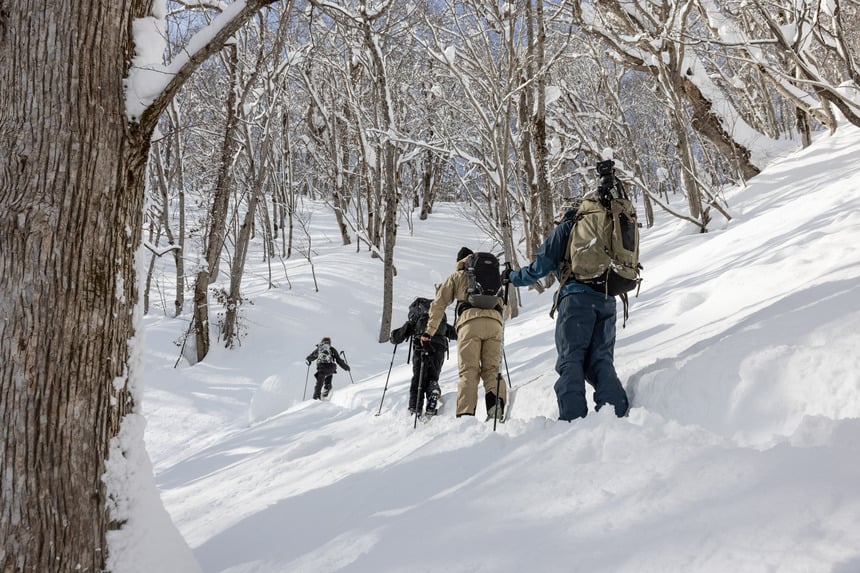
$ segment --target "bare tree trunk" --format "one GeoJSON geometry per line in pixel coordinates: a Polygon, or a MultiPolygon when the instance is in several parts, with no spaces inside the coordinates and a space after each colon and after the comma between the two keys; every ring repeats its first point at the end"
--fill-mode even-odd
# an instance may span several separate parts
{"type": "MultiPolygon", "coordinates": [[[[795,117],[797,130],[800,135],[803,148],[806,148],[810,146],[812,142],[812,121],[808,113],[799,107],[795,109],[795,117]]],[[[795,68],[795,76],[799,78],[801,77],[801,73],[799,69],[795,68]]]]}
{"type": "Polygon", "coordinates": [[[279,201],[278,214],[281,232],[284,233],[284,221],[285,215],[288,222],[286,236],[282,235],[285,246],[282,242],[282,251],[287,259],[292,255],[294,232],[294,220],[296,204],[298,200],[294,182],[293,157],[291,150],[291,136],[289,128],[289,114],[284,113],[282,120],[283,150],[281,159],[282,163],[281,169],[286,175],[286,181],[280,189],[280,193],[276,192],[279,201]]]}
{"type": "MultiPolygon", "coordinates": [[[[340,231],[342,244],[345,246],[351,244],[351,240],[349,236],[349,229],[344,219],[344,213],[346,212],[347,204],[344,198],[347,194],[340,188],[335,186],[333,194],[333,204],[336,222],[340,231]]],[[[338,179],[343,180],[343,176],[338,179]]]]}
{"type": "MultiPolygon", "coordinates": [[[[341,149],[335,149],[333,154],[335,158],[335,174],[333,182],[333,200],[335,216],[341,235],[342,244],[346,246],[351,244],[348,227],[343,217],[347,211],[349,194],[346,188],[347,175],[344,171],[349,162],[349,147],[346,141],[345,127],[338,129],[341,124],[340,120],[335,120],[332,127],[332,141],[339,145],[341,149]]],[[[344,114],[350,114],[349,105],[344,104],[344,114]]]]}
{"type": "Polygon", "coordinates": [[[534,65],[538,76],[535,83],[536,99],[536,107],[532,125],[532,131],[534,140],[537,187],[540,199],[540,229],[542,237],[548,236],[554,228],[553,219],[553,205],[552,188],[549,176],[549,150],[547,142],[546,103],[546,82],[545,59],[546,30],[544,23],[543,0],[537,0],[535,10],[536,41],[534,45],[535,59],[534,65]]]}
{"type": "MultiPolygon", "coordinates": [[[[155,268],[155,263],[157,255],[153,253],[150,257],[150,260],[144,285],[143,294],[143,312],[145,316],[149,313],[150,301],[150,296],[152,280],[155,268]]],[[[160,228],[156,230],[155,220],[150,218],[149,225],[149,242],[156,245],[160,237],[160,228]]]]}
{"type": "Polygon", "coordinates": [[[150,15],[151,0],[21,0],[3,3],[0,13],[0,240],[0,415],[4,436],[0,450],[3,502],[0,506],[0,572],[28,572],[103,571],[110,556],[106,531],[125,526],[124,504],[139,493],[119,484],[116,475],[129,453],[144,448],[142,434],[131,428],[120,444],[116,438],[127,414],[135,410],[133,391],[138,373],[136,317],[139,298],[136,258],[141,244],[146,160],[157,119],[175,93],[201,62],[217,50],[266,0],[250,0],[192,56],[135,123],[126,116],[124,83],[135,50],[130,33],[134,19],[150,15]]]}
{"type": "MultiPolygon", "coordinates": [[[[162,201],[160,216],[161,226],[164,230],[169,245],[176,245],[176,239],[169,225],[169,184],[166,176],[160,151],[156,150],[152,155],[156,174],[156,181],[162,201]]],[[[177,249],[172,249],[176,268],[176,295],[174,301],[174,316],[180,316],[184,302],[184,255],[181,246],[177,249]]],[[[184,232],[184,225],[180,224],[180,232],[184,232]]]]}
{"type": "Polygon", "coordinates": [[[645,211],[645,217],[646,225],[649,229],[653,226],[654,222],[654,216],[653,205],[651,199],[651,194],[646,191],[642,193],[642,198],[645,211]]]}
{"type": "Polygon", "coordinates": [[[239,336],[238,319],[238,310],[241,303],[241,286],[248,249],[250,242],[253,223],[261,193],[261,189],[254,189],[251,193],[247,212],[241,225],[235,247],[235,251],[230,270],[230,284],[226,304],[225,316],[222,334],[222,338],[226,347],[231,348],[235,346],[239,336]]]}
{"type": "Polygon", "coordinates": [[[241,225],[236,242],[235,251],[230,270],[230,285],[226,305],[225,319],[222,334],[222,338],[228,348],[233,348],[238,340],[239,335],[238,320],[238,310],[241,303],[241,285],[250,242],[253,237],[252,233],[258,206],[263,197],[263,190],[266,179],[266,171],[270,155],[271,145],[271,136],[270,125],[267,121],[263,130],[265,135],[259,151],[259,160],[255,162],[250,134],[245,129],[246,143],[251,159],[251,172],[254,177],[253,186],[249,192],[247,212],[241,225]],[[258,166],[255,171],[254,165],[258,166]]]}
{"type": "MultiPolygon", "coordinates": [[[[419,217],[420,220],[426,220],[428,216],[432,211],[432,207],[434,198],[434,153],[430,150],[425,151],[425,159],[423,163],[423,169],[421,183],[422,183],[421,206],[419,217]]],[[[432,127],[429,135],[432,137],[432,127]]]]}
{"type": "MultiPolygon", "coordinates": [[[[379,338],[379,343],[388,341],[391,327],[393,300],[393,281],[396,271],[394,264],[394,250],[396,242],[398,213],[400,198],[397,167],[398,151],[397,144],[389,138],[389,134],[395,129],[396,119],[394,112],[395,103],[390,92],[389,80],[379,40],[372,28],[372,19],[368,11],[368,3],[364,0],[359,3],[359,12],[362,18],[361,24],[365,45],[369,53],[377,97],[376,105],[381,130],[386,134],[380,145],[382,157],[377,157],[376,163],[378,207],[384,209],[382,220],[377,216],[375,220],[378,227],[371,236],[372,244],[379,248],[381,238],[383,242],[383,304],[379,338]]],[[[373,177],[368,177],[368,181],[374,181],[373,177]]]]}
{"type": "Polygon", "coordinates": [[[133,14],[142,15],[149,2],[68,2],[22,0],[3,4],[0,20],[0,185],[0,397],[3,438],[0,450],[3,501],[0,507],[0,570],[4,572],[102,571],[107,551],[105,533],[112,525],[108,511],[108,492],[102,479],[112,440],[124,416],[135,407],[129,389],[130,340],[136,335],[134,306],[139,296],[134,260],[141,242],[145,168],[149,137],[129,125],[125,116],[122,60],[119,54],[131,52],[128,21],[133,14]]]}
{"type": "Polygon", "coordinates": [[[217,279],[220,259],[225,237],[230,193],[232,186],[230,170],[238,145],[237,131],[239,123],[236,107],[237,94],[235,88],[236,71],[238,63],[237,48],[233,45],[228,48],[229,86],[226,104],[225,138],[223,142],[215,193],[209,216],[209,229],[203,264],[198,271],[194,292],[194,320],[196,361],[202,361],[208,353],[210,346],[208,288],[217,279]]]}
{"type": "Polygon", "coordinates": [[[691,217],[698,219],[702,214],[702,199],[698,184],[695,175],[695,166],[691,151],[687,133],[683,125],[673,122],[677,138],[676,141],[676,150],[680,164],[681,177],[683,182],[689,210],[691,217]]]}
{"type": "Polygon", "coordinates": [[[394,249],[396,242],[399,195],[394,168],[396,163],[396,149],[394,143],[387,143],[386,148],[386,163],[388,173],[386,179],[386,197],[385,213],[383,225],[384,235],[383,303],[379,342],[383,343],[388,341],[392,323],[393,297],[393,282],[395,274],[394,257],[394,249]]]}
{"type": "Polygon", "coordinates": [[[532,259],[541,242],[539,219],[540,215],[540,195],[537,188],[531,146],[532,140],[530,114],[532,103],[528,89],[523,89],[520,93],[518,108],[518,122],[520,126],[519,159],[521,166],[521,175],[522,185],[526,199],[526,211],[523,217],[523,230],[526,242],[526,255],[532,259]]]}
{"type": "Polygon", "coordinates": [[[178,222],[177,241],[179,248],[173,252],[176,271],[176,291],[174,303],[176,316],[182,314],[185,301],[185,265],[184,261],[185,251],[186,229],[185,198],[185,191],[183,161],[183,150],[179,124],[175,119],[175,114],[171,114],[171,119],[173,130],[172,143],[174,147],[174,161],[175,167],[172,179],[176,182],[175,186],[177,194],[178,222]]]}
{"type": "Polygon", "coordinates": [[[759,174],[761,170],[751,162],[751,151],[743,147],[727,133],[715,115],[711,113],[712,103],[702,94],[697,85],[688,79],[680,77],[676,77],[692,109],[692,115],[691,126],[705,137],[726,157],[735,164],[745,179],[749,179],[759,174]]]}

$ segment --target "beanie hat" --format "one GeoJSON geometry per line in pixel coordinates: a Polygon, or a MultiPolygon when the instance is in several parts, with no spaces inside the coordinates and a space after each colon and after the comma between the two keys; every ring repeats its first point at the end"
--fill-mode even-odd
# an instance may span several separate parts
{"type": "Polygon", "coordinates": [[[459,261],[468,256],[473,254],[473,251],[467,247],[464,246],[458,251],[457,256],[457,261],[459,261]]]}

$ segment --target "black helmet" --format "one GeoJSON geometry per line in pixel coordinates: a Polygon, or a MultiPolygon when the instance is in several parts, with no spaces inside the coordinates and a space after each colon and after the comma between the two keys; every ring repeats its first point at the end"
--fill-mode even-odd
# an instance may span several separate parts
{"type": "Polygon", "coordinates": [[[322,338],[321,343],[324,343],[331,344],[331,338],[326,336],[322,338]]]}

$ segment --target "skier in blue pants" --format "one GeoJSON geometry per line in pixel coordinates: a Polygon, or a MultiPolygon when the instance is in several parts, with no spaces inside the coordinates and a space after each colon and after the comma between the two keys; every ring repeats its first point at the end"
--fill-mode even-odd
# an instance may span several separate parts
{"type": "MultiPolygon", "coordinates": [[[[593,386],[596,410],[607,404],[612,405],[618,418],[625,416],[629,408],[627,395],[616,373],[613,362],[616,333],[616,297],[609,296],[571,278],[563,284],[556,296],[558,317],[556,322],[555,339],[558,356],[555,369],[559,377],[554,387],[559,409],[559,419],[567,421],[585,417],[588,411],[585,394],[585,381],[593,386]]],[[[505,279],[515,286],[529,286],[553,271],[561,282],[561,264],[566,256],[569,238],[576,214],[575,206],[566,206],[561,221],[536,252],[535,259],[525,268],[504,271],[505,279]]]]}

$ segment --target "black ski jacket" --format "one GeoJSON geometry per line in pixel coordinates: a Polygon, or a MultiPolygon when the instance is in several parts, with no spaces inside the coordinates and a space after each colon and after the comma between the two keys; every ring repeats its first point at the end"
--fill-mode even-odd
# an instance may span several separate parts
{"type": "MultiPolygon", "coordinates": [[[[331,345],[330,349],[333,360],[346,371],[350,371],[350,367],[346,362],[342,360],[340,353],[331,345]]],[[[317,370],[330,369],[333,374],[337,371],[336,367],[334,363],[317,363],[317,370]]],[[[308,365],[312,362],[317,359],[318,353],[318,348],[315,348],[313,352],[305,358],[308,365]]]]}

